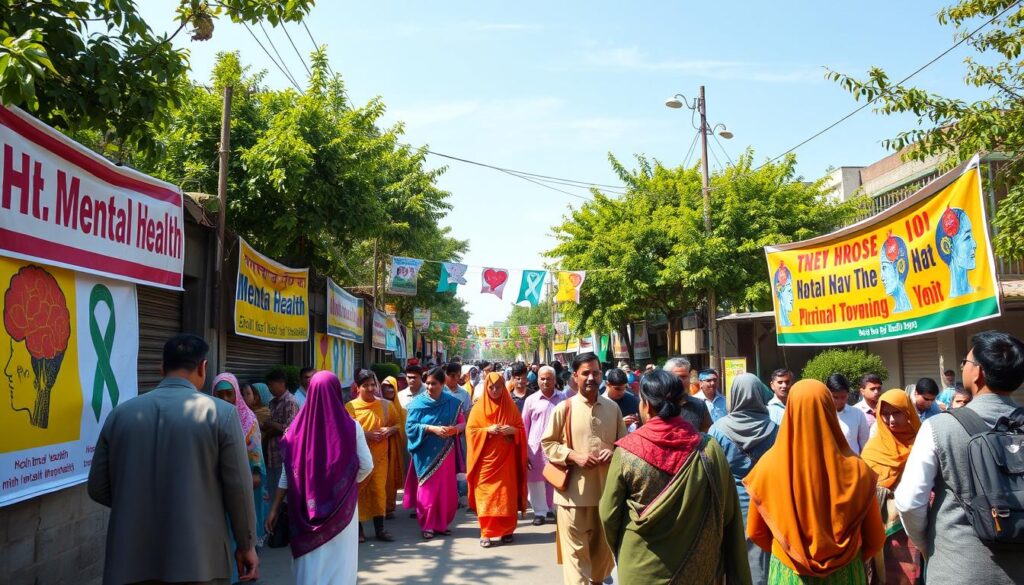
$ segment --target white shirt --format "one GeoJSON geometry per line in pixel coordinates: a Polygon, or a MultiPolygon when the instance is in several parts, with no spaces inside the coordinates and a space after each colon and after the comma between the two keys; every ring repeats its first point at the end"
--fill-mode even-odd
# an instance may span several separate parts
{"type": "Polygon", "coordinates": [[[838,412],[839,423],[842,431],[849,445],[855,454],[859,455],[869,439],[870,430],[866,416],[860,409],[846,405],[843,410],[838,412]]]}
{"type": "Polygon", "coordinates": [[[903,474],[894,494],[894,503],[909,538],[921,549],[927,541],[928,509],[930,500],[939,468],[931,422],[927,419],[921,425],[906,463],[903,474]]]}
{"type": "MultiPolygon", "coordinates": [[[[353,420],[356,432],[356,452],[359,462],[359,467],[356,478],[357,482],[361,482],[373,472],[373,458],[365,438],[365,433],[361,426],[353,420]]],[[[286,470],[282,465],[282,470],[278,485],[280,489],[288,489],[286,470]]]]}
{"type": "Polygon", "coordinates": [[[416,393],[412,393],[411,387],[407,387],[407,388],[398,392],[397,395],[399,401],[403,409],[407,409],[412,400],[417,396],[425,392],[425,388],[421,386],[420,391],[416,393]]]}

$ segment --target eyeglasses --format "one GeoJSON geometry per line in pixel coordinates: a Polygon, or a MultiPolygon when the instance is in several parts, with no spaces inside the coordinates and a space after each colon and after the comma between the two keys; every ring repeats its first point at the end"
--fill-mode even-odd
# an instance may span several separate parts
{"type": "Polygon", "coordinates": [[[978,367],[981,367],[981,364],[973,360],[967,359],[969,358],[965,358],[961,360],[960,365],[961,368],[964,368],[967,363],[970,363],[978,367]]]}

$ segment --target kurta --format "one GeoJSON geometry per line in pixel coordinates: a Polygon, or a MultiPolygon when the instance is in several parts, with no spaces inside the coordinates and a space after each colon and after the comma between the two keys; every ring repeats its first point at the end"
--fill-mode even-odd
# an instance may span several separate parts
{"type": "MultiPolygon", "coordinates": [[[[386,511],[387,493],[387,480],[389,469],[389,451],[390,439],[382,441],[368,443],[373,460],[373,472],[359,483],[358,509],[360,522],[370,520],[374,517],[384,515],[386,511]]],[[[345,408],[366,434],[376,431],[382,427],[396,425],[400,416],[393,403],[380,399],[367,402],[358,397],[346,403],[345,408]],[[389,410],[385,419],[385,404],[389,410]],[[394,421],[385,424],[385,420],[394,421]]]]}

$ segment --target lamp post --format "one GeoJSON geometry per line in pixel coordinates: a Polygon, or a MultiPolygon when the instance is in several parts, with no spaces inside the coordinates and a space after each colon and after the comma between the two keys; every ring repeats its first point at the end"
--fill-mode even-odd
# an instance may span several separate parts
{"type": "MultiPolygon", "coordinates": [[[[726,139],[731,139],[733,135],[724,124],[717,124],[712,128],[708,127],[706,112],[705,89],[703,85],[699,87],[699,96],[690,104],[684,95],[678,94],[666,100],[665,105],[670,108],[677,109],[684,107],[697,112],[700,117],[700,125],[697,129],[700,133],[702,154],[701,159],[703,206],[703,213],[706,237],[710,237],[712,233],[710,192],[707,137],[720,128],[718,135],[726,139]]],[[[707,315],[709,339],[709,360],[712,367],[719,368],[719,342],[717,320],[717,306],[716,291],[710,285],[706,290],[707,315]]]]}

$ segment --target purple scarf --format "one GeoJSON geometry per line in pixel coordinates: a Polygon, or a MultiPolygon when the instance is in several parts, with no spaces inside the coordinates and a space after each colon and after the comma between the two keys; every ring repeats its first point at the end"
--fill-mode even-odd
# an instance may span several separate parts
{"type": "Polygon", "coordinates": [[[359,462],[356,450],[356,436],[355,423],[346,410],[342,396],[342,386],[337,376],[327,371],[319,371],[312,379],[307,390],[306,402],[279,442],[288,479],[288,507],[292,556],[297,558],[321,546],[338,534],[351,522],[357,501],[357,477],[359,462]]]}

